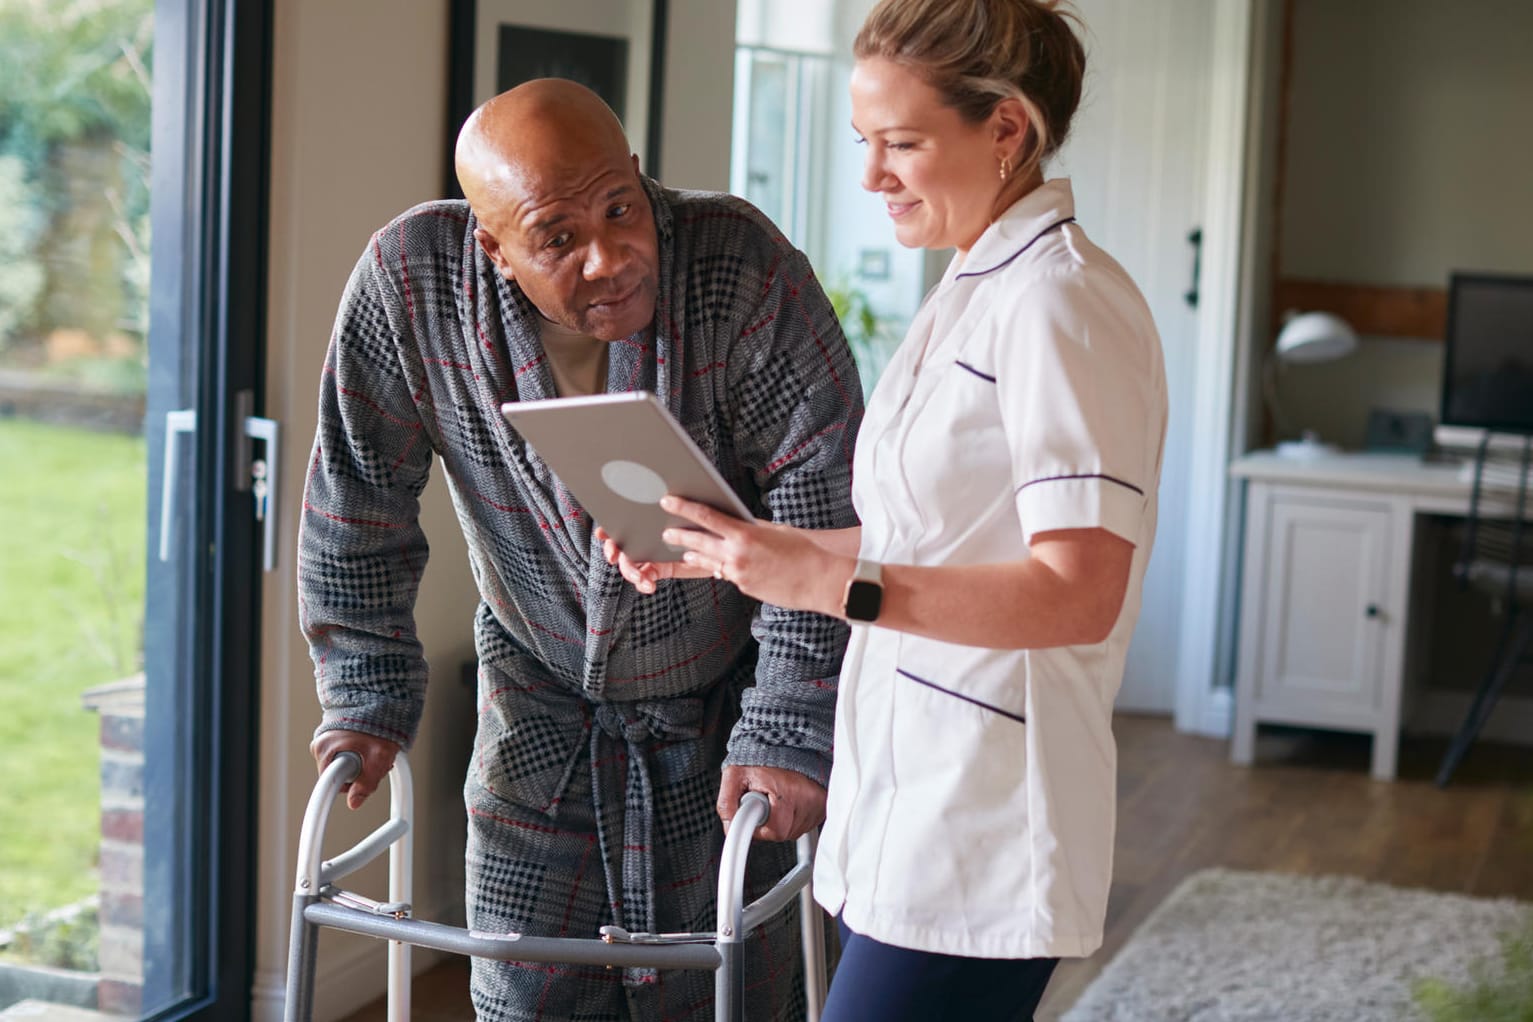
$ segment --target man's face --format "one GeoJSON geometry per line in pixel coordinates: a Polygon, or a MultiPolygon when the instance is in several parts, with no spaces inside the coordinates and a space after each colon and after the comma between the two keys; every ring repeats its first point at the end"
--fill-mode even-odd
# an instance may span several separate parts
{"type": "Polygon", "coordinates": [[[574,162],[584,168],[571,174],[569,164],[528,169],[504,188],[505,200],[479,214],[482,226],[475,237],[506,278],[514,280],[545,318],[603,341],[621,340],[649,326],[653,319],[658,282],[658,240],[652,210],[639,178],[636,159],[587,152],[593,159],[574,162]]]}

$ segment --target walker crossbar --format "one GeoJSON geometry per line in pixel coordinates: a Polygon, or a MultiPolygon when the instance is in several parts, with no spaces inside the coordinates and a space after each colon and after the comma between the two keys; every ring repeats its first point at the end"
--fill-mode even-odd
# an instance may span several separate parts
{"type": "Polygon", "coordinates": [[[630,934],[615,926],[604,927],[601,938],[555,938],[514,934],[487,934],[410,917],[409,893],[412,850],[412,783],[407,757],[400,752],[390,775],[391,818],[347,852],[321,863],[320,845],[330,809],[338,793],[361,772],[361,759],[353,753],[340,753],[322,772],[308,803],[301,830],[294,897],[285,1011],[285,1022],[309,1022],[312,1016],[317,935],[320,926],[389,940],[388,1022],[406,1022],[410,1012],[409,948],[415,945],[479,958],[628,968],[705,969],[715,972],[715,1018],[721,1022],[737,1022],[743,1016],[743,938],[798,897],[800,901],[808,1020],[817,1022],[826,988],[822,918],[810,891],[814,835],[798,838],[798,863],[763,896],[747,906],[742,903],[745,868],[751,837],[769,816],[768,798],[752,791],[744,796],[727,833],[720,862],[715,933],[630,934]],[[333,881],[362,867],[387,849],[390,855],[390,901],[381,903],[334,888],[333,881]]]}
{"type": "Polygon", "coordinates": [[[479,958],[607,966],[623,968],[662,968],[717,969],[721,959],[714,947],[702,944],[610,944],[599,939],[538,937],[517,934],[495,937],[436,922],[374,914],[360,909],[320,902],[306,907],[305,917],[308,922],[336,929],[479,958]]]}

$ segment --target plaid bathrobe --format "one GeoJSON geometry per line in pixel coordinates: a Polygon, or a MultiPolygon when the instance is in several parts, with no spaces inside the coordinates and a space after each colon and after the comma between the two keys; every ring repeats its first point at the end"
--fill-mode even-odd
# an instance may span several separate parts
{"type": "MultiPolygon", "coordinates": [[[[847,633],[833,619],[756,604],[724,581],[666,581],[651,595],[639,595],[603,558],[588,514],[498,412],[501,402],[554,396],[534,308],[478,249],[467,204],[445,201],[416,206],[375,234],[348,283],[324,367],[318,430],[305,489],[299,560],[301,622],[315,660],[323,730],[349,728],[410,745],[421,714],[427,669],[414,629],[413,606],[428,552],[417,505],[434,457],[447,477],[482,602],[476,617],[479,723],[465,794],[469,814],[468,913],[475,930],[592,937],[607,922],[635,931],[711,930],[721,830],[714,808],[722,763],[784,767],[827,782],[835,685],[847,633]]],[[[856,524],[849,497],[852,449],[862,410],[859,379],[835,317],[805,258],[753,207],[729,196],[666,190],[645,179],[659,235],[659,287],[653,327],[609,347],[608,391],[655,391],[757,516],[802,526],[833,529],[856,524]]],[[[710,974],[475,962],[473,993],[481,1017],[504,1019],[702,1019],[711,1017],[710,974]]],[[[750,946],[747,1003],[754,1019],[794,1018],[802,1011],[792,915],[750,946]]],[[[757,889],[787,868],[793,848],[785,843],[752,853],[752,887],[757,889]]]]}

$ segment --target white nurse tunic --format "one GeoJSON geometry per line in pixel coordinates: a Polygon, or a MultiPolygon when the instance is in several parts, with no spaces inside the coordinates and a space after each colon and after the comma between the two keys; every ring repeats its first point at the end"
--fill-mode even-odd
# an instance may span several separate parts
{"type": "Polygon", "coordinates": [[[1035,533],[1100,526],[1136,544],[1127,595],[1111,635],[1096,645],[1015,651],[967,647],[871,627],[854,627],[841,677],[828,811],[815,871],[816,898],[857,932],[899,947],[988,958],[1085,956],[1100,946],[1112,865],[1116,753],[1110,722],[1152,543],[1167,407],[1161,348],[1149,309],[1128,274],[1074,225],[1070,184],[1061,178],[1038,187],[992,224],[928,297],[870,400],[856,450],[853,498],[862,522],[861,557],[889,564],[960,565],[1023,560],[1035,533]]]}

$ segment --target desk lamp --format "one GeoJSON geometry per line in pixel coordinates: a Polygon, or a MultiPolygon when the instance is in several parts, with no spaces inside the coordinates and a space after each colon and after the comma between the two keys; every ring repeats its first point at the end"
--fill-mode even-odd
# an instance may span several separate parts
{"type": "MultiPolygon", "coordinates": [[[[1356,333],[1344,319],[1331,313],[1314,311],[1288,313],[1273,349],[1273,355],[1278,363],[1305,364],[1326,362],[1342,358],[1356,349],[1358,341],[1356,333]]],[[[1339,453],[1337,445],[1321,442],[1317,433],[1312,430],[1303,430],[1299,440],[1278,442],[1276,450],[1280,456],[1296,458],[1307,458],[1339,453]]],[[[1274,385],[1273,405],[1276,406],[1274,385]]]]}

